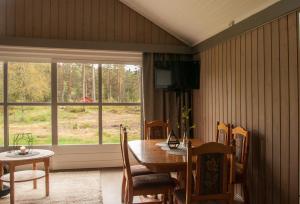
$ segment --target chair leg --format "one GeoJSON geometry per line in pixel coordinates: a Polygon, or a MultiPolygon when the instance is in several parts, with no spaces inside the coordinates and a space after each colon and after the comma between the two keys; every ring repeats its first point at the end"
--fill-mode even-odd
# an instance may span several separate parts
{"type": "Polygon", "coordinates": [[[163,194],[162,197],[163,195],[163,203],[166,204],[167,204],[168,200],[168,198],[167,194],[163,194]]]}
{"type": "Polygon", "coordinates": [[[121,200],[123,204],[125,200],[125,195],[126,181],[125,175],[123,174],[122,184],[121,195],[121,200]]]}
{"type": "Polygon", "coordinates": [[[243,187],[244,201],[245,204],[249,204],[250,203],[249,196],[248,188],[246,183],[244,182],[242,185],[243,187]]]}
{"type": "Polygon", "coordinates": [[[170,190],[168,194],[169,198],[169,204],[173,204],[173,190],[170,190]]]}

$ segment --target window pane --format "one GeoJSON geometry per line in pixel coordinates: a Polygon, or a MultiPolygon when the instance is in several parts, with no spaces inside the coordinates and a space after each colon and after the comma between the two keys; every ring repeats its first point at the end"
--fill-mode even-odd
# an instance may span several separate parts
{"type": "Polygon", "coordinates": [[[20,63],[8,62],[8,98],[9,102],[51,102],[51,63],[20,63]]]}
{"type": "Polygon", "coordinates": [[[4,84],[3,71],[3,62],[0,62],[0,102],[3,102],[3,88],[4,84]]]}
{"type": "Polygon", "coordinates": [[[99,144],[98,129],[98,106],[58,106],[58,138],[59,144],[99,144]]]}
{"type": "Polygon", "coordinates": [[[126,102],[131,103],[140,102],[140,98],[141,98],[140,94],[141,82],[140,83],[141,70],[139,66],[133,65],[109,64],[102,64],[102,96],[103,102],[107,102],[111,103],[118,102],[126,102]]]}
{"type": "Polygon", "coordinates": [[[0,106],[0,146],[4,146],[4,130],[3,115],[3,106],[0,106]]]}
{"type": "MultiPolygon", "coordinates": [[[[9,133],[10,145],[14,144],[13,143],[13,139],[16,134],[29,133],[33,134],[34,140],[34,145],[51,145],[51,106],[9,106],[9,133]]],[[[26,145],[23,140],[22,144],[26,145]]]]}
{"type": "Polygon", "coordinates": [[[104,144],[113,143],[119,143],[120,139],[119,125],[122,124],[128,127],[128,138],[129,140],[133,140],[140,139],[141,137],[141,111],[140,106],[103,106],[102,111],[103,109],[103,123],[102,121],[103,127],[103,142],[104,144]]]}
{"type": "Polygon", "coordinates": [[[58,63],[57,66],[58,67],[57,72],[57,87],[58,91],[57,95],[58,99],[58,102],[98,102],[98,64],[92,64],[70,63],[58,63]]]}

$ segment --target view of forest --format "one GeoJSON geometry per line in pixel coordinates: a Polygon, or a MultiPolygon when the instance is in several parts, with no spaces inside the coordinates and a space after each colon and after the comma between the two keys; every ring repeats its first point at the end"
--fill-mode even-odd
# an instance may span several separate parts
{"type": "MultiPolygon", "coordinates": [[[[133,65],[104,64],[100,65],[96,64],[68,63],[57,63],[57,98],[58,108],[57,112],[58,116],[57,124],[58,130],[58,140],[59,144],[97,144],[99,141],[99,95],[102,94],[102,137],[103,143],[119,143],[119,124],[122,123],[129,127],[131,139],[135,139],[140,137],[141,113],[140,105],[132,106],[128,106],[123,103],[140,103],[141,94],[140,93],[140,67],[133,65]],[[102,90],[99,94],[99,87],[101,84],[102,90]]],[[[14,63],[8,62],[8,104],[9,137],[11,143],[14,135],[20,133],[32,133],[35,139],[35,145],[51,144],[51,96],[51,64],[47,63],[14,63]],[[18,106],[18,103],[35,103],[30,105],[23,104],[18,106]]],[[[3,128],[3,106],[0,109],[0,121],[1,131],[3,128]]],[[[3,80],[3,68],[0,62],[0,80],[3,80]]],[[[0,144],[3,144],[3,131],[0,138],[0,144]]],[[[3,82],[0,86],[0,93],[3,93],[3,82]]],[[[0,100],[3,101],[3,94],[0,94],[0,100]]]]}

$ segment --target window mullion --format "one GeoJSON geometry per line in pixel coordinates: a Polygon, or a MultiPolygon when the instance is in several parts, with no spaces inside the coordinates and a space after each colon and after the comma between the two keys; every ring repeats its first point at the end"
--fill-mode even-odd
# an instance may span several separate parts
{"type": "Polygon", "coordinates": [[[51,66],[51,103],[52,101],[51,110],[52,132],[52,145],[58,145],[58,130],[57,125],[58,127],[57,112],[57,63],[52,63],[51,66]]]}
{"type": "Polygon", "coordinates": [[[102,64],[99,64],[98,71],[99,69],[98,74],[98,98],[99,102],[98,105],[99,103],[98,111],[99,115],[98,113],[98,122],[99,126],[98,124],[99,132],[99,144],[102,144],[103,142],[103,136],[102,132],[103,134],[102,121],[102,64]]]}
{"type": "Polygon", "coordinates": [[[4,90],[3,94],[4,94],[3,98],[4,106],[3,105],[4,111],[4,147],[8,147],[9,145],[9,137],[8,118],[8,85],[8,64],[6,61],[4,64],[4,82],[3,87],[4,85],[4,90]]]}

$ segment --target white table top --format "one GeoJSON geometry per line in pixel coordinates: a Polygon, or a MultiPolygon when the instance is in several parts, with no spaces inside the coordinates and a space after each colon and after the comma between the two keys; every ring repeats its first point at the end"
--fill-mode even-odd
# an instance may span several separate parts
{"type": "Polygon", "coordinates": [[[41,159],[50,157],[54,155],[54,152],[50,150],[37,149],[33,149],[30,151],[37,152],[38,152],[38,154],[28,155],[13,157],[9,156],[10,153],[11,155],[13,151],[8,151],[0,153],[0,162],[7,162],[22,161],[33,160],[37,159],[41,159]]]}

